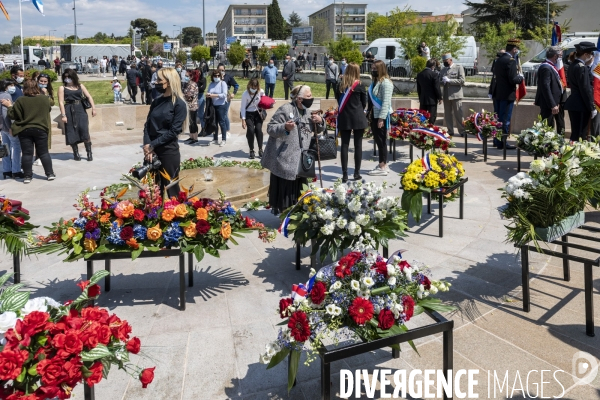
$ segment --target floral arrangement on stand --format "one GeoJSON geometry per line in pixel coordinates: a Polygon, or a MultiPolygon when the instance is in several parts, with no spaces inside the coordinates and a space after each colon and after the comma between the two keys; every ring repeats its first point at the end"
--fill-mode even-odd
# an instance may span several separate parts
{"type": "MultiPolygon", "coordinates": [[[[131,336],[132,329],[128,322],[104,309],[88,305],[89,300],[96,298],[101,292],[97,282],[107,275],[108,271],[98,271],[90,280],[77,283],[83,292],[77,299],[62,304],[48,297],[29,298],[30,291],[18,291],[23,285],[19,284],[3,288],[0,298],[0,398],[10,400],[41,400],[54,398],[65,399],[71,398],[74,387],[84,382],[91,387],[107,378],[112,366],[116,366],[140,381],[144,389],[153,381],[155,368],[144,369],[130,363],[130,354],[139,354],[141,346],[140,339],[131,336]]],[[[4,285],[12,274],[6,274],[0,278],[0,286],[4,285]]]]}
{"type": "Polygon", "coordinates": [[[597,206],[600,195],[600,147],[597,142],[580,141],[570,145],[563,145],[558,152],[531,162],[531,171],[519,173],[509,179],[502,191],[502,197],[507,199],[508,203],[501,211],[502,216],[511,221],[508,227],[507,241],[519,246],[533,241],[538,248],[538,240],[544,240],[535,229],[555,226],[582,212],[587,204],[597,206]]]}
{"type": "Polygon", "coordinates": [[[408,139],[413,146],[426,151],[437,149],[444,151],[451,147],[455,147],[455,143],[451,141],[451,136],[448,134],[446,129],[430,124],[425,127],[413,127],[408,135],[408,139]]]}
{"type": "Polygon", "coordinates": [[[323,114],[323,118],[325,121],[327,128],[331,130],[336,131],[337,123],[338,109],[336,108],[330,108],[323,114]]]}
{"type": "Polygon", "coordinates": [[[100,208],[91,201],[87,190],[80,194],[75,206],[79,211],[79,217],[53,223],[48,236],[38,238],[37,247],[32,249],[32,253],[67,253],[66,261],[73,261],[82,258],[88,258],[97,253],[130,252],[133,260],[145,250],[154,252],[164,248],[179,248],[184,252],[192,252],[200,262],[206,252],[218,258],[219,250],[228,250],[228,243],[237,244],[234,238],[241,237],[252,230],[258,230],[260,238],[266,241],[273,241],[275,233],[249,217],[245,217],[221,195],[221,199],[215,200],[195,197],[196,193],[190,193],[192,188],[180,192],[178,198],[173,198],[163,201],[159,188],[148,175],[146,184],[131,177],[125,177],[139,191],[130,198],[124,198],[129,189],[125,187],[117,195],[102,191],[100,208]]]}
{"type": "Polygon", "coordinates": [[[399,199],[391,196],[384,197],[383,193],[388,185],[378,185],[373,182],[365,183],[355,181],[343,184],[338,180],[331,189],[318,188],[314,183],[305,188],[297,204],[284,211],[281,215],[283,222],[279,230],[287,237],[291,234],[295,242],[305,246],[313,240],[312,255],[320,251],[321,262],[329,254],[334,260],[340,251],[351,248],[357,244],[367,242],[377,249],[380,245],[387,246],[388,240],[403,236],[403,231],[408,229],[406,213],[398,206],[399,199]]]}
{"type": "Polygon", "coordinates": [[[28,236],[36,226],[28,222],[30,218],[28,210],[13,204],[14,202],[1,195],[0,196],[0,249],[5,249],[9,254],[16,255],[23,254],[29,246],[28,236]]]}
{"type": "MultiPolygon", "coordinates": [[[[265,352],[260,355],[260,361],[272,368],[289,356],[291,361],[288,371],[288,391],[292,387],[297,373],[301,352],[308,352],[307,364],[311,362],[325,340],[331,340],[336,344],[346,340],[359,338],[364,341],[371,341],[407,332],[406,322],[426,309],[441,312],[452,311],[454,307],[442,304],[440,300],[430,297],[440,291],[447,291],[451,285],[443,281],[432,280],[430,269],[419,263],[410,264],[397,255],[393,255],[387,260],[373,250],[368,248],[350,252],[335,263],[327,266],[316,272],[312,270],[307,284],[293,285],[291,297],[280,300],[277,312],[283,321],[276,340],[266,345],[265,352]]],[[[408,343],[416,350],[413,342],[408,343]]],[[[399,349],[399,344],[392,347],[399,349]]]]}
{"type": "Polygon", "coordinates": [[[420,221],[422,210],[422,195],[425,193],[431,193],[439,188],[450,187],[456,183],[464,176],[465,172],[464,168],[461,162],[457,160],[455,156],[441,153],[428,153],[423,158],[413,161],[401,174],[401,184],[403,191],[401,202],[402,208],[408,214],[412,213],[413,217],[417,223],[420,221]]]}
{"type": "Polygon", "coordinates": [[[477,137],[480,142],[485,138],[493,138],[500,139],[502,135],[502,124],[498,119],[497,114],[484,110],[477,112],[471,109],[472,114],[467,119],[463,121],[463,125],[467,133],[478,136],[477,137]]]}
{"type": "Polygon", "coordinates": [[[391,137],[397,140],[403,139],[404,140],[408,139],[410,133],[413,128],[426,127],[428,126],[428,120],[430,115],[427,111],[423,110],[399,108],[390,115],[391,124],[390,137],[391,137]]]}
{"type": "Polygon", "coordinates": [[[517,138],[517,146],[522,150],[533,156],[542,157],[547,157],[553,153],[558,153],[565,142],[564,136],[556,133],[553,127],[549,126],[546,120],[542,120],[540,115],[533,127],[521,131],[517,138]]]}

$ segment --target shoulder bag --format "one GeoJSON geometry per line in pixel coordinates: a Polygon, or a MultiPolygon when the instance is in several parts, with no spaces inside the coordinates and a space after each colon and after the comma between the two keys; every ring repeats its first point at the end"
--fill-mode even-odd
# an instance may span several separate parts
{"type": "MultiPolygon", "coordinates": [[[[249,107],[253,102],[255,98],[258,93],[258,90],[252,97],[250,101],[247,104],[245,108],[246,112],[247,111],[249,107]]],[[[240,119],[243,119],[242,116],[241,110],[240,112],[240,119]]]]}

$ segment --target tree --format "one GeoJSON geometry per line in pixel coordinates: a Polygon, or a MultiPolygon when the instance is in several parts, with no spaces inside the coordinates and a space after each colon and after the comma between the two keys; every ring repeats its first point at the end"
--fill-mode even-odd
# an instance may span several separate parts
{"type": "Polygon", "coordinates": [[[238,65],[243,61],[246,56],[246,51],[245,47],[238,42],[234,42],[236,43],[231,44],[227,53],[227,59],[232,66],[234,67],[238,65]]]}
{"type": "Polygon", "coordinates": [[[273,53],[272,52],[270,48],[265,46],[260,46],[257,52],[257,54],[256,52],[258,61],[262,64],[266,64],[270,59],[273,53]]]}
{"type": "Polygon", "coordinates": [[[333,56],[335,60],[341,60],[342,58],[346,58],[347,62],[354,62],[358,64],[361,64],[363,60],[362,53],[360,52],[358,43],[353,42],[349,37],[344,36],[337,41],[330,41],[328,45],[328,50],[329,54],[333,56]]]}
{"type": "Polygon", "coordinates": [[[374,18],[370,26],[367,27],[367,37],[370,42],[379,38],[401,38],[405,33],[406,29],[409,29],[417,23],[418,15],[408,7],[401,9],[397,7],[389,12],[389,16],[379,16],[374,18]]]}
{"type": "Polygon", "coordinates": [[[181,50],[179,50],[175,55],[176,59],[181,62],[184,66],[185,68],[185,64],[187,63],[187,54],[185,51],[181,50]]]}
{"type": "Polygon", "coordinates": [[[379,13],[375,12],[368,12],[367,17],[367,28],[371,26],[377,18],[381,16],[379,13]]]}
{"type": "Polygon", "coordinates": [[[139,30],[142,35],[142,39],[143,39],[149,36],[162,36],[162,32],[157,30],[157,24],[152,20],[143,18],[139,18],[130,22],[133,29],[139,30]]]}
{"type": "Polygon", "coordinates": [[[203,44],[202,29],[198,27],[183,27],[182,30],[182,44],[185,46],[194,46],[198,44],[203,44]]]}
{"type": "Polygon", "coordinates": [[[302,20],[299,14],[298,14],[294,11],[292,11],[288,18],[289,25],[293,28],[299,27],[302,26],[302,20]]]}
{"type": "Polygon", "coordinates": [[[414,23],[408,26],[402,28],[402,32],[398,41],[406,58],[412,60],[419,55],[418,48],[421,42],[426,42],[430,50],[430,57],[435,58],[439,60],[444,53],[451,53],[455,58],[460,56],[465,42],[465,38],[453,35],[459,25],[454,21],[446,23],[430,23],[424,24],[414,23]]]}
{"type": "Polygon", "coordinates": [[[330,29],[329,30],[329,25],[327,20],[323,18],[311,18],[309,25],[313,27],[313,44],[325,44],[329,41],[333,39],[332,33],[330,29]]]}
{"type": "Polygon", "coordinates": [[[289,52],[290,46],[287,44],[278,44],[272,51],[275,56],[277,60],[281,60],[285,59],[285,57],[289,52]]]}
{"type": "Polygon", "coordinates": [[[191,57],[193,61],[200,62],[203,60],[205,61],[210,59],[210,48],[206,46],[203,46],[200,45],[193,47],[191,51],[191,57]]]}
{"type": "MultiPolygon", "coordinates": [[[[481,48],[482,48],[489,59],[493,59],[497,52],[505,48],[508,40],[512,38],[521,38],[522,34],[520,30],[515,30],[515,25],[512,23],[502,23],[499,27],[489,24],[485,24],[481,26],[482,34],[480,41],[481,48]]],[[[522,45],[521,50],[525,55],[526,49],[522,45]]]]}
{"type": "Polygon", "coordinates": [[[272,3],[268,7],[267,13],[268,17],[269,37],[273,40],[285,40],[287,37],[286,26],[286,22],[283,17],[277,0],[272,0],[272,3]]]}
{"type": "Polygon", "coordinates": [[[497,27],[505,23],[512,23],[515,28],[524,32],[523,39],[532,39],[527,30],[532,30],[539,26],[546,27],[547,8],[549,3],[550,15],[558,15],[565,10],[567,6],[563,5],[557,5],[554,1],[542,0],[484,0],[482,3],[466,0],[465,5],[472,8],[474,11],[472,15],[475,19],[473,26],[473,32],[479,39],[486,33],[486,24],[497,27]]]}
{"type": "MultiPolygon", "coordinates": [[[[551,34],[554,24],[552,21],[550,24],[536,27],[527,31],[527,35],[533,40],[539,43],[544,47],[547,47],[551,45],[551,34]]],[[[570,31],[570,25],[572,21],[571,18],[566,20],[560,25],[561,29],[563,35],[570,31]]]]}
{"type": "Polygon", "coordinates": [[[163,54],[163,47],[162,43],[154,43],[153,45],[152,43],[151,51],[152,55],[157,56],[162,56],[163,54]]]}

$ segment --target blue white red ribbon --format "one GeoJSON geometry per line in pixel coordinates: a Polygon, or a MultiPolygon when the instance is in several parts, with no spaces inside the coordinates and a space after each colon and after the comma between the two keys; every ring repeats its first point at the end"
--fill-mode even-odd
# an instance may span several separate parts
{"type": "Polygon", "coordinates": [[[448,138],[442,133],[431,129],[419,127],[420,128],[413,128],[412,131],[422,133],[428,136],[430,136],[441,140],[445,142],[450,142],[450,139],[448,138]]]}
{"type": "Polygon", "coordinates": [[[290,222],[290,216],[293,211],[298,204],[301,203],[304,198],[312,194],[312,190],[308,190],[304,195],[302,195],[294,207],[292,207],[284,219],[278,230],[279,233],[283,233],[286,238],[288,237],[288,230],[287,228],[290,222]]]}
{"type": "Polygon", "coordinates": [[[477,137],[480,142],[483,139],[481,135],[482,128],[478,124],[478,120],[481,116],[480,112],[475,114],[474,123],[475,127],[477,131],[477,137]]]}
{"type": "Polygon", "coordinates": [[[429,154],[427,154],[422,158],[421,159],[421,163],[423,167],[427,171],[431,170],[431,165],[430,161],[429,154]]]}
{"type": "Polygon", "coordinates": [[[295,302],[299,302],[305,299],[307,294],[308,294],[308,290],[304,284],[297,284],[299,285],[294,284],[293,286],[292,284],[292,290],[291,297],[295,302]]]}

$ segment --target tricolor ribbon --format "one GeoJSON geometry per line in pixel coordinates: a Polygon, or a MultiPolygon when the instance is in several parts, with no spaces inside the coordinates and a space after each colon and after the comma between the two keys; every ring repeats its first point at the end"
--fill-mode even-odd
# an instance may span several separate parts
{"type": "Polygon", "coordinates": [[[360,82],[359,80],[356,80],[351,87],[347,88],[340,102],[340,104],[338,108],[338,113],[336,119],[336,138],[338,134],[338,123],[337,121],[343,109],[344,109],[350,98],[352,93],[360,82]]]}
{"type": "Polygon", "coordinates": [[[412,131],[417,132],[423,133],[424,134],[441,140],[445,142],[450,142],[450,139],[445,136],[440,132],[437,132],[431,129],[420,127],[418,128],[413,128],[412,131]]]}
{"type": "Polygon", "coordinates": [[[424,169],[427,171],[431,170],[431,164],[429,156],[429,153],[422,158],[421,159],[421,163],[424,169]]]}
{"type": "Polygon", "coordinates": [[[295,302],[299,302],[305,299],[307,294],[308,294],[308,290],[304,284],[297,284],[299,285],[294,284],[293,286],[292,284],[292,290],[291,297],[294,301],[295,302]]]}
{"type": "Polygon", "coordinates": [[[476,112],[474,120],[474,125],[477,131],[477,137],[479,141],[482,141],[482,137],[481,134],[482,128],[478,124],[478,120],[481,116],[481,114],[476,112]]]}
{"type": "Polygon", "coordinates": [[[280,232],[281,234],[283,229],[283,233],[286,238],[288,237],[288,230],[287,228],[290,222],[290,216],[297,205],[302,202],[304,198],[312,194],[312,191],[308,190],[307,192],[302,195],[294,207],[292,207],[284,219],[278,230],[279,234],[280,232]]]}

